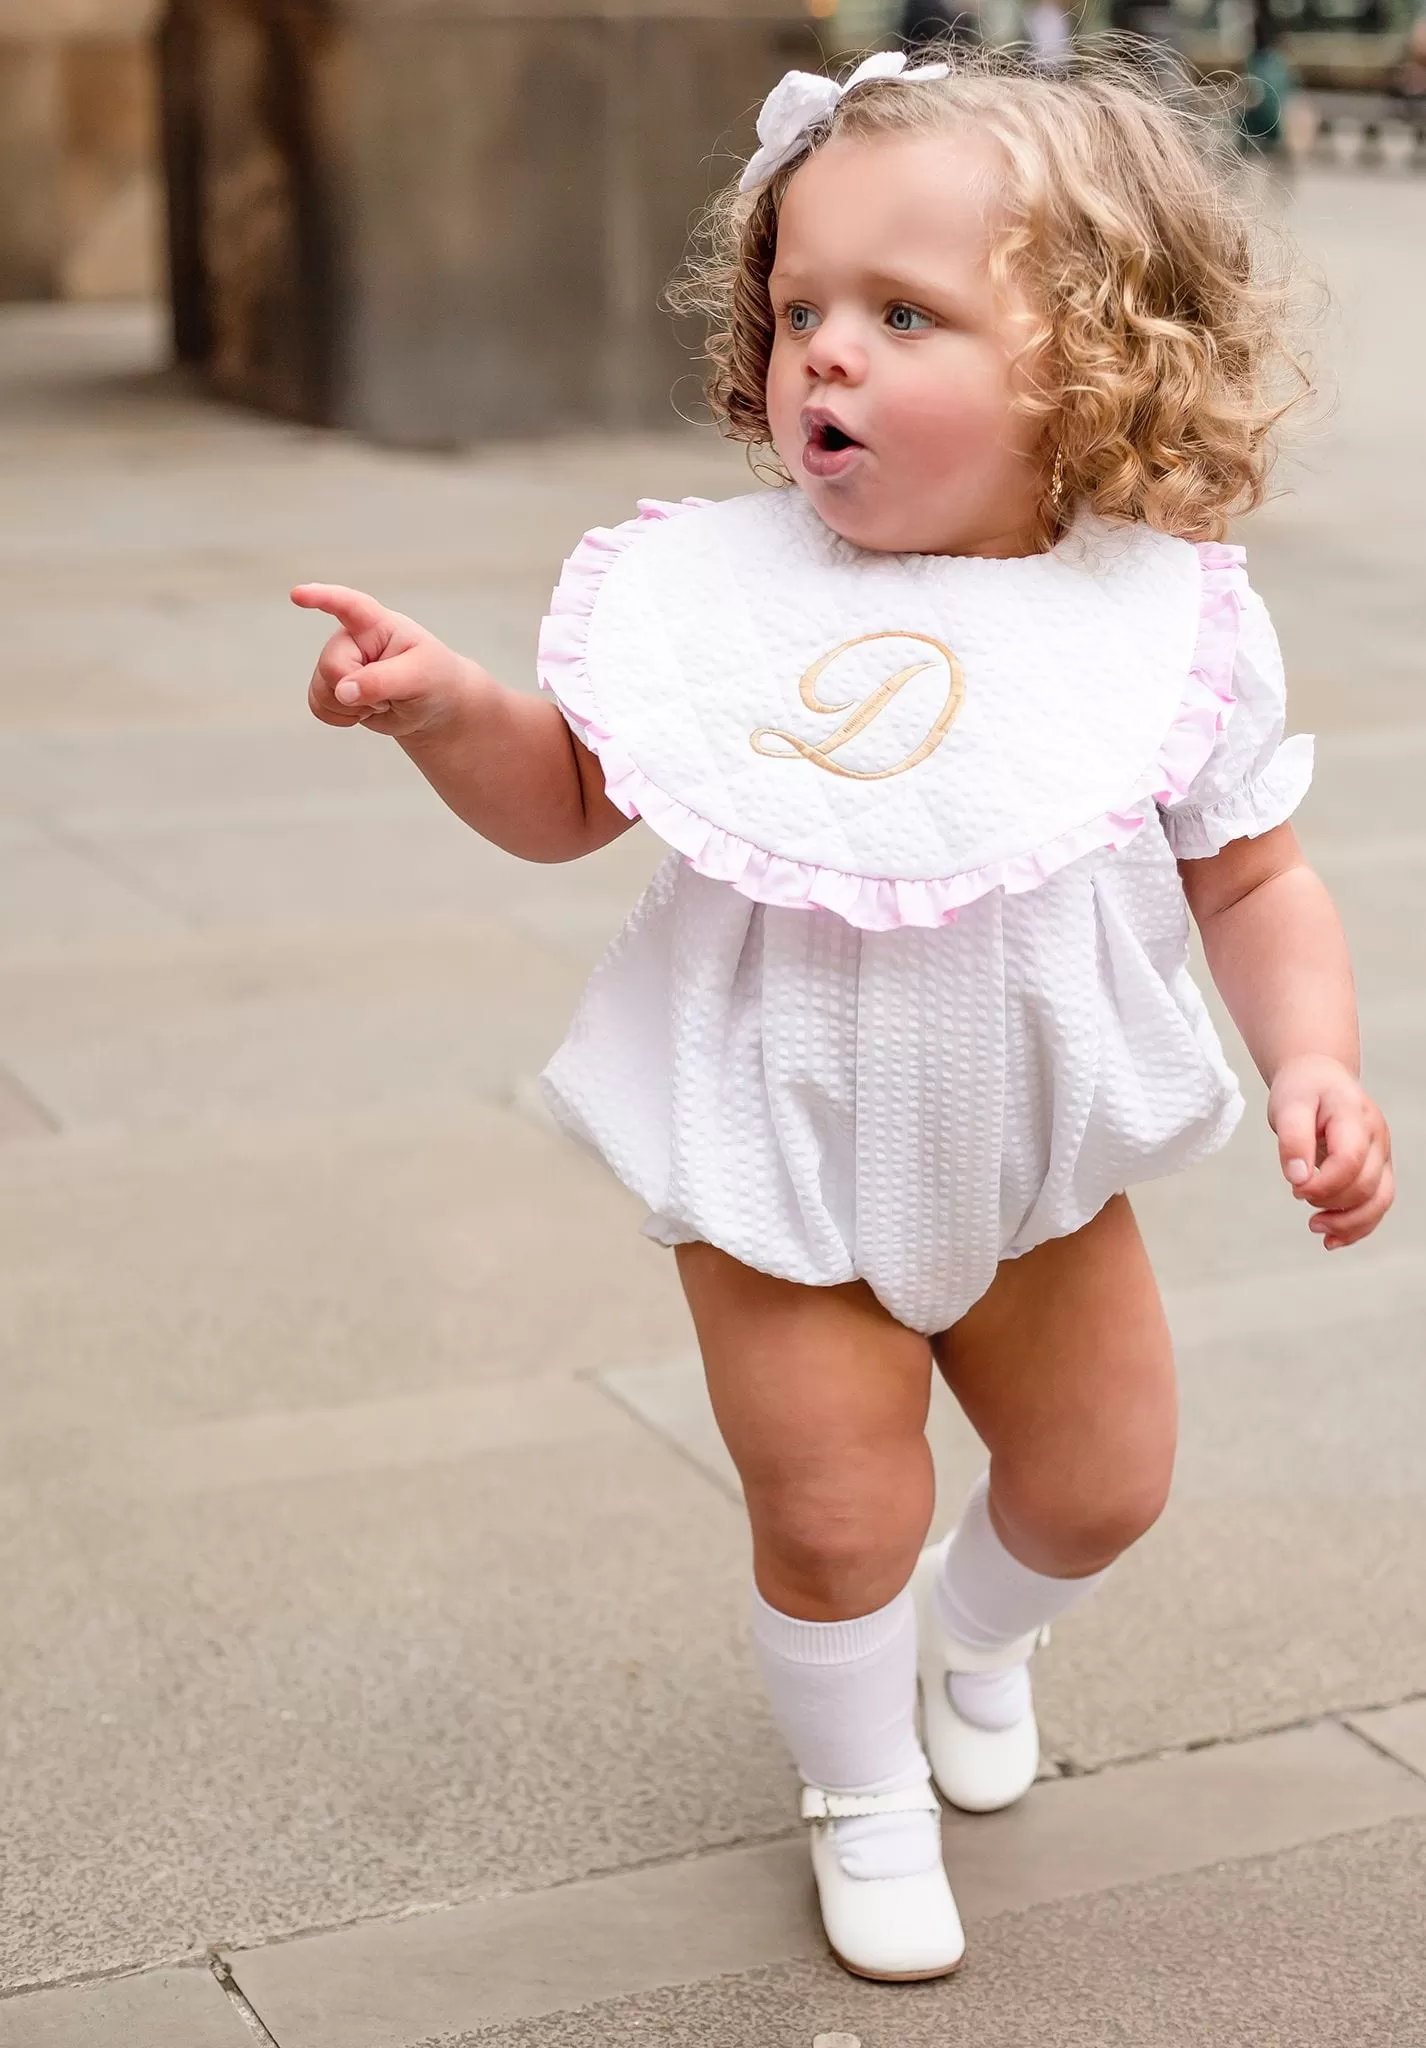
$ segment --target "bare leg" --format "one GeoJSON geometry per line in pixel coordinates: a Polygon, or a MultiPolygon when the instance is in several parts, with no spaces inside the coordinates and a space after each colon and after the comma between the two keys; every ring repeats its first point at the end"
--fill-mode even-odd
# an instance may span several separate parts
{"type": "Polygon", "coordinates": [[[861,1282],[829,1288],[804,1287],[759,1273],[703,1243],[678,1248],[679,1269],[702,1349],[710,1394],[721,1432],[742,1478],[752,1530],[756,1584],[764,1599],[787,1615],[818,1621],[845,1620],[885,1606],[907,1583],[931,1519],[935,1484],[925,1428],[929,1404],[931,1357],[929,1342],[896,1322],[861,1282]]]}
{"type": "Polygon", "coordinates": [[[1068,1580],[1102,1571],[1152,1526],[1167,1499],[1176,1447],[1177,1399],[1170,1340],[1158,1292],[1129,1202],[1119,1195],[1083,1229],[1002,1265],[991,1288],[955,1327],[934,1340],[940,1370],[991,1454],[990,1515],[1007,1551],[1034,1572],[1068,1580]]]}
{"type": "Polygon", "coordinates": [[[925,1433],[931,1366],[929,1342],[897,1325],[863,1284],[813,1289],[769,1278],[700,1243],[679,1249],[680,1269],[699,1335],[715,1412],[744,1484],[754,1546],[753,1638],[772,1708],[804,1781],[833,1793],[890,1798],[897,1806],[837,1819],[832,1825],[836,1861],[848,1879],[924,1879],[936,1889],[947,1957],[959,1956],[959,1934],[940,1862],[939,1823],[926,1804],[929,1767],[915,1729],[917,1630],[909,1579],[932,1514],[933,1474],[925,1433]]]}

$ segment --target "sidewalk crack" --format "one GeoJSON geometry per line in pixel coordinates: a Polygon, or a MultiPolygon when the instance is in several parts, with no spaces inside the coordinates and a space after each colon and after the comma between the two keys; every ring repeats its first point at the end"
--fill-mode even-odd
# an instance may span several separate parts
{"type": "MultiPolygon", "coordinates": [[[[1331,1716],[1349,1734],[1379,1755],[1401,1768],[1420,1781],[1426,1781],[1426,1771],[1378,1739],[1347,1716],[1352,1714],[1364,1716],[1370,1713],[1390,1710],[1385,1708],[1345,1709],[1331,1716]]],[[[1396,1704],[1415,1704],[1422,1699],[1423,1695],[1413,1695],[1396,1704]]]]}
{"type": "Polygon", "coordinates": [[[238,1984],[226,1959],[214,1951],[209,1951],[208,1962],[213,1976],[242,2021],[261,2048],[280,2048],[278,2041],[267,2027],[238,1984]]]}

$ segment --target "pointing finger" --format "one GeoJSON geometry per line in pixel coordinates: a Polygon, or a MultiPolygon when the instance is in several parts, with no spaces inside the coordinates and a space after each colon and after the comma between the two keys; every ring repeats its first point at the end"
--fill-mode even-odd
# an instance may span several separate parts
{"type": "Polygon", "coordinates": [[[363,657],[369,661],[379,657],[391,639],[391,614],[370,595],[345,586],[318,584],[305,584],[294,587],[290,594],[292,602],[302,608],[319,610],[337,619],[352,637],[363,657]]]}

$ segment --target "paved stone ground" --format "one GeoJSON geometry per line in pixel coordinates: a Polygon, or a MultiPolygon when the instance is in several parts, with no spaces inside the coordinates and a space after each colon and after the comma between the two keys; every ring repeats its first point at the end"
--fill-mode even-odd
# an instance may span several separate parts
{"type": "MultiPolygon", "coordinates": [[[[792,1777],[756,1690],[743,1627],[746,1531],[702,1398],[670,1262],[637,1236],[637,1208],[531,1111],[530,1085],[599,949],[654,861],[640,834],[573,870],[523,869],[457,826],[385,741],[313,726],[303,696],[319,629],[284,604],[298,576],[362,582],[520,679],[561,553],[588,523],[624,515],[634,495],[739,489],[739,458],[698,436],[497,450],[467,461],[392,455],[205,405],[156,369],[156,324],[144,313],[13,311],[0,320],[0,1319],[0,1770],[0,2048],[252,2048],[668,2043],[997,2044],[1400,2043],[1426,2038],[1420,1903],[1426,1827],[1426,1446],[1420,1172],[1426,1123],[1422,657],[1422,186],[1315,173],[1297,195],[1296,224],[1341,299],[1323,351],[1341,372],[1338,410],[1248,537],[1323,764],[1303,829],[1350,922],[1375,1080],[1398,1129],[1404,1195],[1378,1243],[1324,1258],[1279,1184],[1258,1111],[1220,1162],[1141,1196],[1183,1357],[1186,1440],[1174,1509],[1093,1609],[1060,1632],[1041,1681],[1054,1779],[1016,1814],[949,1826],[973,1947],[958,1981],[909,1991],[852,1984],[823,1954],[791,1812],[792,1777]]],[[[945,1522],[976,1458],[953,1414],[936,1411],[945,1522]]]]}

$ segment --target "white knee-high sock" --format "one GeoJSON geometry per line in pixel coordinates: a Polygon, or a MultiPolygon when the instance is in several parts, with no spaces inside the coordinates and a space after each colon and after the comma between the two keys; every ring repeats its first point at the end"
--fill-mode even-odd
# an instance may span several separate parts
{"type": "MultiPolygon", "coordinates": [[[[758,1660],[776,1720],[804,1781],[831,1792],[866,1794],[910,1789],[929,1781],[929,1765],[914,1730],[917,1648],[915,1613],[909,1586],[884,1608],[851,1620],[825,1623],[802,1620],[777,1611],[753,1589],[753,1633],[758,1660]]],[[[865,1878],[905,1876],[934,1866],[940,1855],[939,1819],[934,1813],[913,1813],[856,1817],[834,1823],[838,1855],[850,1875],[865,1878]]]]}
{"type": "MultiPolygon", "coordinates": [[[[1003,1546],[989,1515],[989,1474],[975,1483],[946,1555],[934,1595],[938,1615],[950,1635],[971,1649],[996,1651],[1063,1615],[1087,1597],[1107,1575],[1107,1570],[1081,1579],[1060,1579],[1036,1573],[1021,1563],[1003,1546]]],[[[1029,1712],[1031,1699],[1027,1667],[1021,1662],[1000,1673],[951,1674],[948,1681],[953,1704],[966,1719],[990,1729],[1009,1727],[1029,1712]]]]}

